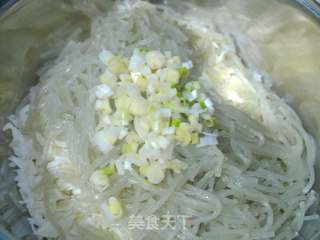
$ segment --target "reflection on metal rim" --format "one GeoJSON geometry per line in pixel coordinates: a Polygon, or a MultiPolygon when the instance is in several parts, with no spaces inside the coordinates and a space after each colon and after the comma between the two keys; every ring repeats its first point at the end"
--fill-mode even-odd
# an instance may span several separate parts
{"type": "Polygon", "coordinates": [[[8,1],[4,1],[3,3],[0,3],[0,14],[7,10],[8,8],[18,1],[19,0],[6,0],[8,1]]]}
{"type": "Polygon", "coordinates": [[[316,16],[319,18],[320,18],[320,0],[296,0],[304,6],[316,16]]]}

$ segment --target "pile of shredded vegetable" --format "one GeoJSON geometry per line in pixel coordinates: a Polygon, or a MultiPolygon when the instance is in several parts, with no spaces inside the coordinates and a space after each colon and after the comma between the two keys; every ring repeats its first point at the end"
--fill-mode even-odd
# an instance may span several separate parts
{"type": "Polygon", "coordinates": [[[17,181],[24,201],[31,215],[30,223],[37,236],[58,239],[120,239],[124,240],[181,239],[219,239],[223,240],[294,239],[305,220],[316,216],[304,216],[316,197],[313,191],[315,150],[313,139],[307,134],[295,112],[273,93],[266,78],[255,70],[249,69],[239,55],[237,43],[232,36],[218,31],[213,24],[195,16],[181,15],[166,7],[152,5],[138,1],[120,4],[106,16],[97,18],[92,24],[91,37],[82,43],[70,42],[53,64],[49,64],[39,72],[40,83],[31,90],[28,104],[17,111],[5,128],[12,130],[14,155],[10,158],[13,167],[17,169],[17,181]]]}

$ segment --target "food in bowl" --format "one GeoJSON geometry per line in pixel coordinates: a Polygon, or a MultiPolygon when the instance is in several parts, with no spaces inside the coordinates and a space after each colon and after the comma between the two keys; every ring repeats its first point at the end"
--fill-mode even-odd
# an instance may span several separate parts
{"type": "Polygon", "coordinates": [[[165,6],[156,6],[137,1],[133,4],[119,3],[108,15],[93,20],[90,38],[82,42],[69,42],[54,63],[49,63],[39,72],[40,82],[29,91],[28,104],[22,107],[12,117],[4,129],[11,129],[13,136],[12,147],[15,153],[9,158],[17,171],[17,181],[23,199],[31,215],[30,223],[37,236],[58,239],[235,239],[293,239],[301,228],[306,212],[316,198],[312,189],[314,178],[315,145],[313,139],[304,129],[296,113],[280,98],[272,90],[267,76],[247,64],[242,58],[235,37],[220,30],[212,23],[196,16],[183,15],[165,6]]]}

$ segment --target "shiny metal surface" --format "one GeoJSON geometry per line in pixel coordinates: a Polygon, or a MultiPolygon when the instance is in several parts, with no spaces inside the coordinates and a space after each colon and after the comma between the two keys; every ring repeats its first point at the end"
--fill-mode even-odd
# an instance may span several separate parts
{"type": "MultiPolygon", "coordinates": [[[[195,4],[214,11],[227,9],[231,25],[250,37],[261,53],[261,57],[252,54],[247,56],[259,68],[263,70],[274,79],[274,89],[290,103],[303,119],[305,127],[313,134],[320,148],[320,24],[318,19],[294,0],[188,0],[195,4]]],[[[85,1],[75,0],[21,0],[0,16],[0,126],[1,130],[8,115],[12,113],[26,94],[31,86],[37,82],[36,72],[44,63],[53,59],[68,40],[72,38],[80,40],[88,36],[90,23],[93,17],[106,11],[112,6],[112,1],[95,0],[89,4],[85,1]]],[[[17,230],[16,224],[20,224],[21,229],[27,229],[27,212],[24,207],[12,200],[14,195],[18,194],[13,181],[13,175],[8,166],[7,157],[9,153],[8,144],[10,135],[0,133],[0,164],[3,166],[0,173],[0,226],[0,231],[8,239],[15,235],[19,239],[33,239],[32,235],[17,230]]],[[[297,239],[314,240],[320,239],[320,220],[307,222],[297,239]]],[[[316,168],[317,176],[316,190],[320,191],[320,160],[318,160],[316,168]]],[[[181,0],[168,0],[164,2],[180,9],[181,0]]],[[[313,212],[319,212],[319,203],[314,206],[313,212]]],[[[216,21],[222,21],[218,17],[216,21]]]]}
{"type": "Polygon", "coordinates": [[[313,14],[317,17],[320,18],[320,1],[318,0],[296,0],[305,7],[313,14]]]}

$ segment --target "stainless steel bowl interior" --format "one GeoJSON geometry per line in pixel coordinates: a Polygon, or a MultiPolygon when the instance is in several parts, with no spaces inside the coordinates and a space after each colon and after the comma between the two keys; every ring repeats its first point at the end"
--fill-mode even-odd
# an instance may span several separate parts
{"type": "MultiPolygon", "coordinates": [[[[214,9],[223,7],[242,17],[237,23],[237,27],[253,40],[258,47],[263,57],[249,56],[259,68],[268,73],[274,80],[274,89],[290,103],[302,118],[306,128],[315,138],[320,150],[320,95],[318,91],[320,87],[320,20],[306,10],[295,1],[287,0],[249,0],[245,1],[239,0],[189,0],[188,2],[214,9]]],[[[4,125],[8,116],[12,114],[27,93],[29,88],[37,82],[37,71],[45,62],[52,61],[59,53],[61,49],[69,39],[82,40],[89,36],[91,19],[112,7],[113,1],[96,0],[92,1],[60,0],[56,1],[46,0],[21,0],[0,14],[0,129],[4,125]]],[[[10,152],[8,145],[10,138],[10,134],[0,132],[0,239],[35,239],[28,226],[28,212],[21,203],[13,200],[19,193],[14,182],[14,174],[8,165],[7,159],[10,152]]],[[[320,220],[305,222],[304,228],[296,239],[315,240],[320,239],[320,220]]],[[[315,190],[320,191],[320,161],[317,161],[316,167],[317,179],[315,190]]],[[[181,8],[181,1],[177,0],[166,1],[152,1],[157,3],[162,2],[177,8],[181,8]]],[[[318,202],[310,211],[320,213],[320,207],[318,202]]]]}

